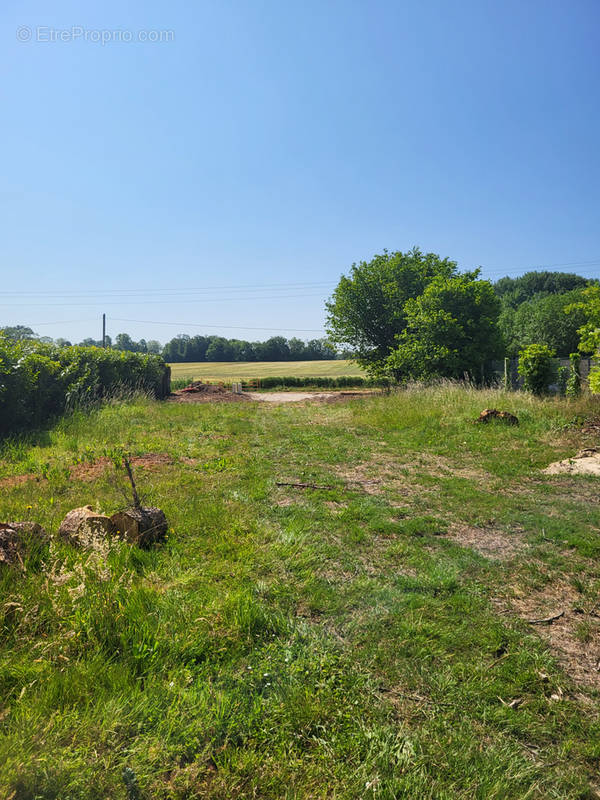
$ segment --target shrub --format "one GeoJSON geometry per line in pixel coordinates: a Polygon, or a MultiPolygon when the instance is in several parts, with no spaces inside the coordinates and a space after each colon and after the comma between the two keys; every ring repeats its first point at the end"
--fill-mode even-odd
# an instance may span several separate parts
{"type": "Polygon", "coordinates": [[[590,391],[594,394],[600,394],[600,367],[595,367],[590,370],[588,381],[589,379],[589,383],[590,391]]]}
{"type": "Polygon", "coordinates": [[[561,396],[565,396],[566,394],[570,373],[570,368],[566,366],[560,366],[557,371],[557,376],[558,392],[561,396]]]}
{"type": "Polygon", "coordinates": [[[168,392],[168,368],[158,356],[102,349],[95,347],[57,347],[31,340],[14,342],[0,335],[0,434],[40,425],[48,419],[73,407],[125,392],[139,391],[161,398],[168,392]]]}
{"type": "Polygon", "coordinates": [[[569,357],[570,361],[570,375],[567,381],[566,388],[566,396],[573,398],[578,396],[581,392],[580,361],[580,355],[577,353],[571,353],[569,357]]]}
{"type": "Polygon", "coordinates": [[[349,376],[331,377],[289,376],[270,376],[259,379],[260,389],[284,388],[305,388],[307,387],[329,389],[334,388],[348,388],[388,386],[389,381],[370,378],[349,376]]]}
{"type": "Polygon", "coordinates": [[[523,388],[537,395],[541,395],[546,393],[556,374],[556,368],[553,360],[554,351],[546,345],[533,344],[519,351],[518,373],[523,379],[523,388]]]}

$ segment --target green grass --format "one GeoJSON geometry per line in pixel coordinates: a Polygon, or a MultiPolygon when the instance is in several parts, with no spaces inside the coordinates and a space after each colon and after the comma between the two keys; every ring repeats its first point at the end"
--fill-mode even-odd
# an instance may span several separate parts
{"type": "Polygon", "coordinates": [[[174,381],[181,378],[191,379],[238,380],[275,376],[328,377],[351,376],[365,376],[364,371],[354,362],[346,360],[325,360],[321,361],[250,362],[204,362],[176,363],[170,364],[174,381]]]}
{"type": "Polygon", "coordinates": [[[568,584],[584,610],[574,636],[585,646],[599,636],[593,609],[600,587],[597,478],[544,476],[539,469],[591,442],[572,421],[598,412],[590,401],[537,400],[525,395],[479,392],[446,385],[329,405],[163,404],[142,400],[72,417],[36,437],[5,443],[0,462],[0,477],[33,471],[41,480],[1,489],[0,519],[34,518],[54,532],[67,510],[88,502],[110,513],[124,505],[123,480],[110,470],[90,482],[68,479],[68,466],[90,462],[122,445],[135,454],[168,452],[174,462],[135,473],[144,501],[164,508],[171,526],[167,543],[145,552],[118,542],[85,554],[56,542],[28,562],[26,573],[0,571],[0,797],[21,799],[346,798],[393,799],[596,798],[600,752],[599,693],[574,682],[536,628],[506,611],[511,600],[568,584]],[[521,548],[505,558],[486,557],[448,535],[462,526],[495,531],[521,548]],[[471,424],[484,406],[511,409],[522,420],[519,428],[471,424]],[[277,480],[332,486],[321,491],[276,487],[277,480]]]}

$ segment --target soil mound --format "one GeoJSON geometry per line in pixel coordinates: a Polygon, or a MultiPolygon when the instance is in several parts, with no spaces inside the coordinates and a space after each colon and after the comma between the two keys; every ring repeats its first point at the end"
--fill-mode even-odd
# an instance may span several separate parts
{"type": "Polygon", "coordinates": [[[593,475],[600,476],[600,450],[593,448],[587,448],[578,453],[573,457],[552,463],[542,471],[546,474],[574,474],[593,475]]]}
{"type": "Polygon", "coordinates": [[[168,400],[171,402],[191,402],[195,403],[216,402],[231,402],[244,401],[249,399],[247,395],[232,392],[221,385],[215,384],[208,384],[201,381],[193,381],[187,386],[171,394],[168,400]]]}

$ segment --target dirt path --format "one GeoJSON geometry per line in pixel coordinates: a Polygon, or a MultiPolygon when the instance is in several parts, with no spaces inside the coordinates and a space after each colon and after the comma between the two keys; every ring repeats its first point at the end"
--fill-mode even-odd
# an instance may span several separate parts
{"type": "Polygon", "coordinates": [[[275,403],[288,403],[308,400],[321,401],[327,401],[335,399],[344,399],[350,397],[365,396],[378,393],[371,390],[364,390],[362,391],[307,392],[256,392],[244,393],[244,395],[253,400],[275,403]]]}
{"type": "Polygon", "coordinates": [[[303,392],[251,392],[246,394],[249,398],[253,400],[275,403],[285,403],[296,402],[304,400],[323,400],[335,395],[336,393],[331,392],[325,393],[303,392]]]}

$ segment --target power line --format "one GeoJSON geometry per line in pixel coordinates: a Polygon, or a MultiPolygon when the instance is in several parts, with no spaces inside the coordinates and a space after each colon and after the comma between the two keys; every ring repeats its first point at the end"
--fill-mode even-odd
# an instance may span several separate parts
{"type": "MultiPolygon", "coordinates": [[[[1,303],[0,307],[15,308],[25,307],[29,308],[34,307],[52,308],[59,307],[88,307],[116,305],[163,305],[170,299],[176,298],[166,298],[161,300],[140,300],[130,299],[126,301],[105,301],[100,299],[95,302],[59,303],[1,303]]],[[[324,297],[322,293],[316,294],[300,294],[257,296],[244,298],[240,296],[236,297],[204,298],[200,298],[188,301],[176,301],[180,304],[188,304],[222,302],[227,302],[243,300],[249,301],[266,300],[297,299],[312,298],[316,297],[320,298],[324,297]]]]}
{"type": "Polygon", "coordinates": [[[65,320],[53,322],[46,322],[30,323],[28,327],[38,327],[42,325],[59,325],[77,323],[89,323],[89,317],[88,319],[70,320],[65,320]]]}
{"type": "Polygon", "coordinates": [[[0,294],[15,296],[40,296],[76,298],[91,296],[109,296],[146,295],[159,294],[168,296],[181,293],[205,293],[214,291],[253,292],[267,289],[276,291],[281,290],[293,290],[300,291],[327,287],[335,285],[335,281],[324,281],[274,284],[264,284],[204,287],[173,287],[162,289],[147,289],[143,288],[125,289],[67,290],[17,290],[1,291],[0,294]]]}
{"type": "Polygon", "coordinates": [[[241,330],[274,331],[284,332],[286,331],[297,332],[302,332],[325,333],[324,329],[307,329],[285,328],[238,326],[225,325],[220,323],[200,323],[170,322],[116,318],[109,317],[107,321],[134,323],[164,325],[182,327],[192,327],[207,328],[214,327],[241,330]]]}

